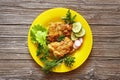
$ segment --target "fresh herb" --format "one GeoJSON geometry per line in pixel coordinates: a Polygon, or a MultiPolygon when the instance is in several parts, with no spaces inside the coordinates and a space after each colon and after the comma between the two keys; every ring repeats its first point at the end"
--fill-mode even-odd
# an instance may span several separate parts
{"type": "Polygon", "coordinates": [[[69,56],[65,58],[64,61],[65,65],[67,65],[69,67],[73,66],[73,64],[75,61],[75,57],[73,57],[69,56]]]}
{"type": "Polygon", "coordinates": [[[47,73],[51,71],[54,67],[62,63],[63,61],[63,59],[58,60],[48,61],[45,62],[45,66],[43,67],[43,71],[47,73]]]}
{"type": "Polygon", "coordinates": [[[38,45],[37,50],[37,55],[35,56],[39,56],[42,52],[43,54],[43,45],[42,47],[39,43],[38,45]]]}
{"type": "Polygon", "coordinates": [[[44,58],[45,57],[49,56],[49,50],[47,45],[43,45],[45,46],[38,44],[37,51],[37,55],[35,56],[40,56],[38,55],[43,54],[44,58]]]}
{"type": "Polygon", "coordinates": [[[74,21],[76,17],[76,15],[75,15],[72,17],[70,10],[68,10],[65,17],[62,18],[62,21],[63,19],[65,23],[70,24],[72,24],[76,21],[74,21]]]}
{"type": "Polygon", "coordinates": [[[49,51],[49,50],[48,46],[46,46],[41,50],[43,50],[43,54],[40,59],[43,63],[44,62],[48,59],[46,58],[50,56],[49,51]]]}
{"type": "Polygon", "coordinates": [[[58,37],[57,41],[59,42],[63,40],[64,40],[65,36],[66,35],[62,35],[58,37]]]}
{"type": "Polygon", "coordinates": [[[43,67],[43,71],[45,71],[47,73],[51,71],[55,66],[57,66],[63,62],[64,62],[66,66],[71,67],[72,67],[74,62],[75,62],[75,57],[67,56],[66,58],[66,56],[58,60],[55,60],[51,61],[45,60],[45,66],[43,67]]]}

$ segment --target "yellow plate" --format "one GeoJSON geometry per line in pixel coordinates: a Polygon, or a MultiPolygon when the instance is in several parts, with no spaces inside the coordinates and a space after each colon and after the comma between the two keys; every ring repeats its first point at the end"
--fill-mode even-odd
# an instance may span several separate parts
{"type": "MultiPolygon", "coordinates": [[[[85,19],[78,13],[72,10],[70,10],[73,16],[74,15],[76,14],[77,16],[75,20],[76,21],[82,22],[81,23],[86,32],[86,35],[84,37],[84,41],[81,47],[74,53],[73,54],[72,56],[76,57],[75,58],[75,62],[74,64],[71,68],[66,66],[65,65],[63,62],[61,65],[59,65],[53,69],[53,72],[60,72],[58,73],[67,72],[73,70],[77,68],[85,62],[85,61],[88,57],[91,51],[93,42],[92,35],[92,33],[90,27],[85,19]]],[[[40,24],[44,26],[47,26],[49,22],[59,21],[63,21],[61,19],[61,17],[66,16],[66,12],[69,10],[65,8],[54,8],[49,10],[48,10],[44,12],[39,15],[38,16],[33,22],[30,28],[31,30],[31,27],[37,24],[40,24]]],[[[28,36],[28,47],[31,55],[36,62],[42,67],[43,67],[43,63],[40,60],[36,55],[36,51],[37,49],[35,45],[31,42],[30,35],[30,31],[29,29],[28,36]]]]}

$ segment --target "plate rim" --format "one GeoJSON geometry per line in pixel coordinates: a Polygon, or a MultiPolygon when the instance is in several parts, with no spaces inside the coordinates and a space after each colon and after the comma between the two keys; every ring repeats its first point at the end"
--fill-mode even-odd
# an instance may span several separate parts
{"type": "MultiPolygon", "coordinates": [[[[28,46],[29,52],[32,57],[37,64],[42,67],[43,67],[43,63],[42,65],[39,61],[35,61],[37,60],[34,58],[38,56],[33,56],[31,51],[30,48],[31,47],[30,44],[30,31],[33,24],[34,24],[38,17],[39,16],[45,13],[46,11],[46,13],[53,10],[53,11],[57,9],[65,9],[67,12],[68,8],[64,8],[58,7],[60,8],[54,8],[46,10],[41,13],[33,20],[32,24],[29,29],[28,34],[28,41],[27,39],[28,43],[28,46]]],[[[88,58],[92,50],[93,44],[93,40],[92,31],[88,23],[84,17],[75,11],[71,9],[70,10],[76,13],[82,17],[83,20],[84,18],[84,20],[87,24],[89,28],[91,33],[90,32],[91,36],[91,48],[88,53],[89,53],[86,57],[86,59],[78,66],[74,68],[69,70],[64,70],[66,71],[62,70],[64,71],[58,71],[54,70],[56,71],[53,70],[53,72],[61,73],[66,72],[72,71],[73,70],[81,66],[88,58]]]]}

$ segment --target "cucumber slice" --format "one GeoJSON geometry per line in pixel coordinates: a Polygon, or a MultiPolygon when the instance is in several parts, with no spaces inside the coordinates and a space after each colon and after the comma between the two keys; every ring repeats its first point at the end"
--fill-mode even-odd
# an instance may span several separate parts
{"type": "Polygon", "coordinates": [[[74,41],[78,39],[72,31],[71,35],[71,39],[74,41]]]}
{"type": "Polygon", "coordinates": [[[79,33],[75,33],[75,36],[79,38],[79,37],[83,37],[85,34],[85,29],[83,27],[82,29],[79,33]]]}
{"type": "Polygon", "coordinates": [[[81,32],[80,31],[82,28],[82,24],[79,22],[75,22],[77,23],[73,23],[72,31],[75,33],[81,32]]]}

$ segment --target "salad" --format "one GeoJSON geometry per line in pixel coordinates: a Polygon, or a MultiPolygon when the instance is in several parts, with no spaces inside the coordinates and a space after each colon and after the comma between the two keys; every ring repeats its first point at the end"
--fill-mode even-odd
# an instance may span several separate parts
{"type": "Polygon", "coordinates": [[[66,13],[66,14],[67,15],[60,18],[64,21],[62,22],[50,22],[48,26],[48,29],[43,26],[45,25],[39,25],[37,24],[33,26],[32,27],[30,31],[30,35],[32,43],[37,47],[37,49],[36,56],[39,57],[42,62],[43,62],[44,66],[42,69],[44,71],[48,73],[49,72],[57,66],[63,63],[68,67],[72,67],[75,61],[75,57],[71,56],[77,49],[79,49],[83,42],[84,41],[83,38],[85,34],[85,30],[80,22],[75,22],[75,18],[78,16],[74,15],[72,17],[72,15],[69,9],[66,13]]]}

